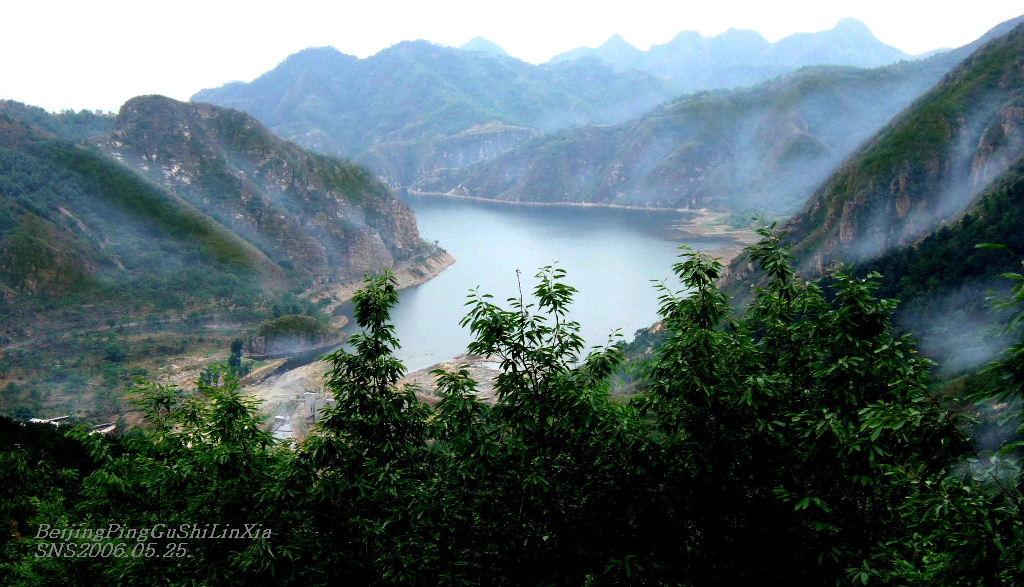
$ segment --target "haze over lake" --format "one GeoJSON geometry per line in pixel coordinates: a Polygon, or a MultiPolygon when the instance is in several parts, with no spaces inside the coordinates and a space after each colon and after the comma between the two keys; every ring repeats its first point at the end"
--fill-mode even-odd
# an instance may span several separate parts
{"type": "MultiPolygon", "coordinates": [[[[501,301],[517,293],[516,269],[522,270],[524,293],[531,294],[537,269],[556,262],[568,272],[567,281],[579,290],[570,317],[580,322],[587,346],[605,343],[610,333],[619,328],[628,340],[636,330],[657,321],[658,294],[650,280],[672,279],[671,267],[677,256],[682,234],[675,227],[686,218],[684,213],[566,206],[525,206],[436,197],[404,196],[404,200],[414,209],[423,239],[436,241],[458,259],[455,264],[423,285],[403,290],[392,316],[402,347],[398,354],[410,371],[420,369],[464,353],[470,339],[468,331],[459,326],[468,292],[475,287],[501,301]]],[[[688,243],[699,249],[711,249],[728,241],[704,238],[688,243]]]]}

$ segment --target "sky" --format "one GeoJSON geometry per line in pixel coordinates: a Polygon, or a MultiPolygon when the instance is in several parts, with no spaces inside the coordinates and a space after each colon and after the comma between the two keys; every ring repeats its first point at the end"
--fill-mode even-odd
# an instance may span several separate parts
{"type": "Polygon", "coordinates": [[[234,80],[250,81],[302,48],[328,45],[363,58],[403,40],[420,39],[457,47],[476,35],[491,39],[519,59],[537,63],[577,46],[595,46],[617,33],[641,49],[668,41],[682,30],[695,30],[709,36],[733,28],[754,29],[773,41],[793,33],[826,30],[845,17],[862,19],[880,40],[912,54],[969,43],[995,25],[1024,12],[1020,0],[978,0],[950,2],[907,0],[621,0],[609,3],[602,0],[420,0],[248,1],[222,0],[3,0],[2,14],[5,21],[0,41],[0,99],[13,99],[57,111],[65,108],[115,110],[132,96],[156,93],[184,100],[199,90],[234,80]]]}

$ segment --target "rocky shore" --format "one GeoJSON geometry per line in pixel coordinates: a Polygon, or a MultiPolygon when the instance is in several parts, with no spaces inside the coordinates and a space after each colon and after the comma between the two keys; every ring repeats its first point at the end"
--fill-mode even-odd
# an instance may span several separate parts
{"type": "MultiPolygon", "coordinates": [[[[395,274],[399,289],[411,287],[422,284],[436,276],[456,262],[455,258],[445,250],[440,248],[435,252],[425,258],[420,258],[402,263],[392,268],[395,274]]],[[[340,306],[351,299],[362,286],[362,281],[353,281],[348,283],[323,286],[315,290],[308,291],[306,295],[314,302],[319,302],[325,299],[329,301],[324,310],[333,316],[340,306]]],[[[337,328],[342,328],[348,323],[349,319],[346,315],[335,315],[331,325],[337,328]]]]}

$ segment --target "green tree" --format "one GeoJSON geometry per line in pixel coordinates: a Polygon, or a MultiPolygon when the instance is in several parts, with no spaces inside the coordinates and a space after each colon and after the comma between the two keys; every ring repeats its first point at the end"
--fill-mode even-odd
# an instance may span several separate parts
{"type": "Polygon", "coordinates": [[[242,354],[244,345],[244,341],[240,339],[236,339],[231,342],[230,349],[230,354],[228,362],[228,367],[232,374],[240,377],[244,375],[242,371],[243,363],[243,359],[242,354]]]}

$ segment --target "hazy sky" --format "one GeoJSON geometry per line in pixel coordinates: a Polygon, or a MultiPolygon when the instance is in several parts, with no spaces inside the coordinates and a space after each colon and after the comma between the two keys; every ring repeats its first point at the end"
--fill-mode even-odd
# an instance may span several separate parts
{"type": "Polygon", "coordinates": [[[200,89],[233,80],[249,80],[270,69],[288,55],[305,47],[329,45],[363,58],[404,39],[423,39],[456,46],[478,35],[494,40],[515,57],[541,63],[555,54],[581,45],[596,46],[616,32],[640,48],[668,41],[680,30],[696,30],[708,36],[733,27],[757,30],[773,41],[795,32],[826,30],[846,16],[863,20],[882,41],[912,53],[967,44],[998,23],[1024,12],[1020,0],[977,0],[953,2],[906,0],[680,0],[674,1],[624,0],[609,2],[598,0],[449,0],[437,1],[357,0],[313,1],[115,0],[4,0],[0,13],[5,21],[0,39],[0,96],[54,109],[71,108],[114,109],[131,96],[156,92],[184,100],[200,89]]]}

